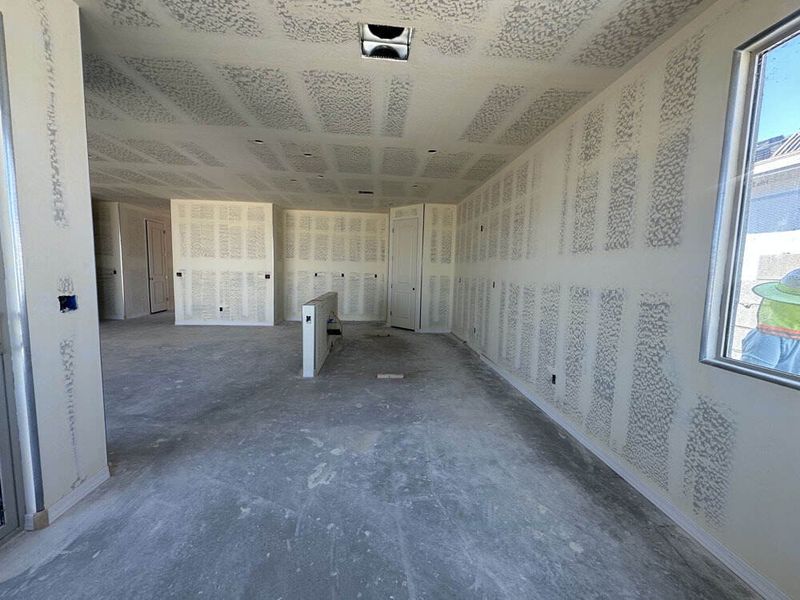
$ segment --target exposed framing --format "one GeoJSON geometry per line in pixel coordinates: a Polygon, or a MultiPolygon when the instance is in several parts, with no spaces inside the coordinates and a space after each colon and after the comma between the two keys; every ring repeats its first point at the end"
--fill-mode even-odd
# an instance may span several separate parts
{"type": "Polygon", "coordinates": [[[739,280],[744,243],[744,211],[751,180],[750,164],[755,142],[755,130],[752,126],[759,119],[762,80],[761,75],[761,57],[768,51],[800,33],[800,12],[797,12],[744,44],[735,50],[725,126],[725,133],[709,273],[701,343],[700,362],[800,390],[800,376],[743,362],[726,356],[731,334],[731,323],[736,295],[735,282],[739,280]]]}

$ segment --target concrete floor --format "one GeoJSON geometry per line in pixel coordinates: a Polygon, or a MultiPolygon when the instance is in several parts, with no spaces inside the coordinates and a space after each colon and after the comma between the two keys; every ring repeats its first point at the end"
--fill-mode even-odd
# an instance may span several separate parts
{"type": "Polygon", "coordinates": [[[112,479],[46,530],[21,535],[0,550],[0,598],[115,598],[404,599],[740,598],[753,596],[736,578],[623,481],[568,438],[541,413],[452,337],[415,334],[368,325],[346,325],[344,342],[315,381],[300,379],[300,330],[298,324],[272,328],[172,327],[169,314],[102,325],[102,345],[112,479]],[[376,372],[405,372],[405,380],[376,380],[376,372]]]}

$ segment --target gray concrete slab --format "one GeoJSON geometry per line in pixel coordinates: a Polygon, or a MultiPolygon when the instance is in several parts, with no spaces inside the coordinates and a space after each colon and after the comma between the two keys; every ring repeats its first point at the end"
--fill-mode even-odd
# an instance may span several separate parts
{"type": "Polygon", "coordinates": [[[378,336],[378,325],[346,325],[344,343],[328,360],[319,379],[302,380],[299,325],[268,328],[173,327],[170,314],[102,325],[102,345],[112,479],[43,532],[25,533],[0,549],[0,598],[116,598],[403,599],[748,598],[753,593],[620,478],[586,452],[451,336],[392,331],[389,337],[378,336]],[[379,372],[405,373],[403,380],[376,380],[379,372]]]}

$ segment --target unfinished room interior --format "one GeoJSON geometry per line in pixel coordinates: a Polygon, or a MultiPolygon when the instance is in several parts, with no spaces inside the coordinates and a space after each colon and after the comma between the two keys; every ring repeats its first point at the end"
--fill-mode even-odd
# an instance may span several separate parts
{"type": "Polygon", "coordinates": [[[0,0],[0,390],[0,599],[215,598],[293,599],[800,599],[800,0],[0,0]]]}

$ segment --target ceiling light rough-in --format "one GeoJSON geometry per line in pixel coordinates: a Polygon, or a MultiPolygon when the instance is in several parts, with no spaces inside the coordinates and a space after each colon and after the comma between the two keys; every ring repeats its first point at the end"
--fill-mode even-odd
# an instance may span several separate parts
{"type": "Polygon", "coordinates": [[[102,97],[107,101],[136,120],[163,123],[175,122],[176,118],[158,102],[130,79],[101,57],[87,53],[83,58],[85,88],[102,97]]]}
{"type": "Polygon", "coordinates": [[[133,67],[152,84],[189,115],[197,123],[222,126],[245,126],[246,122],[234,111],[214,86],[197,67],[189,61],[168,59],[138,58],[126,58],[127,63],[133,67]]]}
{"type": "Polygon", "coordinates": [[[223,65],[219,68],[230,82],[241,101],[264,126],[279,129],[291,129],[299,131],[308,131],[309,127],[297,101],[290,89],[286,75],[278,69],[259,68],[231,65],[223,65]]]}
{"type": "Polygon", "coordinates": [[[487,53],[492,56],[542,61],[550,61],[559,53],[598,4],[600,0],[539,0],[535,2],[528,0],[515,0],[495,41],[489,46],[487,53]]]}
{"type": "Polygon", "coordinates": [[[320,173],[328,170],[329,168],[325,160],[322,156],[322,150],[320,146],[308,144],[301,145],[291,142],[280,142],[291,168],[297,171],[307,173],[320,173]]]}
{"type": "Polygon", "coordinates": [[[310,95],[314,101],[318,115],[325,131],[332,133],[359,135],[371,135],[373,116],[372,83],[368,77],[350,73],[344,73],[329,71],[311,70],[304,72],[304,79],[310,95]]]}
{"type": "Polygon", "coordinates": [[[525,91],[524,86],[497,85],[490,93],[463,134],[461,139],[472,142],[485,142],[494,132],[496,128],[502,120],[517,103],[525,91]]]}
{"type": "Polygon", "coordinates": [[[529,144],[587,97],[590,93],[581,91],[549,89],[533,102],[530,107],[499,137],[498,143],[503,144],[525,145],[529,144]]]}
{"type": "Polygon", "coordinates": [[[286,176],[281,177],[273,177],[269,179],[274,188],[280,191],[291,192],[304,192],[305,188],[299,180],[286,176]]]}
{"type": "Polygon", "coordinates": [[[601,67],[611,67],[620,68],[626,65],[656,39],[674,25],[689,11],[703,2],[703,0],[660,0],[656,10],[651,0],[628,0],[619,12],[606,22],[602,29],[576,57],[575,62],[579,64],[601,67]]]}

